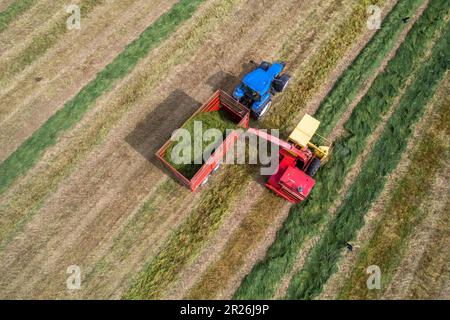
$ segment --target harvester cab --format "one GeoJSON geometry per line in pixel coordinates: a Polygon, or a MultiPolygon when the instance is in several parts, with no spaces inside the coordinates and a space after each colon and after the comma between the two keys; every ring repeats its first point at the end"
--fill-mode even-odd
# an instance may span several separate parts
{"type": "Polygon", "coordinates": [[[276,93],[283,92],[286,88],[290,80],[290,76],[286,74],[281,74],[285,67],[285,63],[277,62],[272,64],[268,62],[263,61],[256,69],[245,75],[241,83],[233,90],[233,97],[245,106],[251,110],[252,116],[256,119],[260,119],[269,109],[272,103],[272,98],[276,93]]]}

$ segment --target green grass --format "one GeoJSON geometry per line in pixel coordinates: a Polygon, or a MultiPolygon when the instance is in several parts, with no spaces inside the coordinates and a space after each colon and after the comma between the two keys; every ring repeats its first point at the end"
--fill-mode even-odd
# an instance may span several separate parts
{"type": "Polygon", "coordinates": [[[350,276],[346,280],[339,294],[339,299],[356,299],[379,298],[384,292],[390,282],[405,254],[408,241],[418,225],[423,223],[424,218],[428,212],[421,209],[428,199],[437,174],[444,168],[448,160],[449,152],[449,143],[445,138],[450,131],[450,113],[449,80],[439,86],[444,88],[439,93],[437,98],[432,107],[431,121],[427,119],[425,133],[413,148],[410,163],[402,178],[396,182],[390,198],[380,214],[382,218],[377,224],[373,235],[368,243],[360,251],[357,261],[353,267],[350,276]],[[370,265],[377,265],[382,269],[381,290],[367,290],[366,283],[367,277],[366,268],[370,265]]]}
{"type": "Polygon", "coordinates": [[[10,4],[4,11],[0,12],[0,32],[4,31],[13,20],[14,20],[20,15],[33,6],[36,2],[35,0],[16,0],[16,1],[10,4]]]}
{"type": "MultiPolygon", "coordinates": [[[[319,294],[324,284],[337,269],[336,265],[342,250],[347,242],[352,240],[364,222],[364,216],[383,189],[388,176],[397,166],[406,147],[415,124],[423,113],[428,101],[433,95],[437,86],[445,73],[450,68],[450,59],[447,54],[450,49],[450,24],[447,24],[446,31],[433,48],[432,55],[421,67],[414,81],[407,89],[394,113],[388,121],[384,131],[372,150],[362,168],[360,173],[351,187],[344,201],[338,210],[335,217],[331,222],[318,245],[314,247],[307,259],[304,268],[292,278],[286,298],[291,299],[310,299],[319,294]]],[[[438,10],[445,13],[446,9],[439,6],[438,1],[431,2],[426,21],[419,22],[416,31],[420,31],[422,35],[430,33],[439,23],[431,23],[437,19],[432,13],[438,10]]],[[[393,62],[392,67],[401,72],[408,72],[410,67],[407,61],[399,60],[408,56],[408,52],[415,54],[418,38],[411,37],[406,40],[406,44],[410,49],[393,62]]],[[[390,84],[400,86],[400,82],[388,82],[384,88],[387,89],[390,84]]],[[[376,100],[372,100],[371,109],[376,110],[376,100]]]]}
{"type": "MultiPolygon", "coordinates": [[[[63,19],[57,21],[45,35],[40,35],[34,38],[31,42],[20,54],[20,55],[11,60],[6,64],[0,67],[0,83],[7,81],[12,77],[45,53],[50,48],[68,31],[66,25],[66,17],[61,18],[63,19]]],[[[80,13],[82,19],[92,12],[95,7],[104,3],[104,0],[85,0],[80,2],[80,13]]]]}
{"type": "Polygon", "coordinates": [[[333,88],[321,104],[315,115],[316,118],[321,121],[320,128],[321,135],[326,136],[330,133],[342,115],[354,99],[364,83],[375,71],[379,67],[386,56],[393,48],[401,33],[404,29],[406,25],[402,22],[402,18],[406,16],[412,16],[424,1],[422,0],[399,1],[382,23],[382,27],[374,36],[354,61],[338,80],[333,88]]]}
{"type": "Polygon", "coordinates": [[[412,71],[418,67],[420,60],[438,27],[442,25],[446,7],[444,1],[436,1],[426,9],[425,13],[413,27],[404,42],[397,51],[397,55],[391,60],[383,73],[377,77],[369,91],[356,108],[344,126],[348,134],[336,142],[332,156],[328,164],[320,170],[316,178],[317,182],[314,189],[306,201],[291,208],[289,216],[280,230],[274,243],[268,251],[265,259],[255,267],[245,279],[235,294],[235,299],[268,299],[274,295],[276,288],[282,277],[290,271],[295,261],[298,252],[306,239],[317,232],[327,219],[328,210],[335,199],[338,192],[342,187],[344,180],[352,165],[365,148],[369,136],[377,126],[395,98],[400,92],[406,79],[412,71]],[[408,72],[404,72],[404,65],[408,66],[408,72]]]}
{"type": "Polygon", "coordinates": [[[288,135],[296,124],[294,121],[299,118],[299,112],[305,108],[308,101],[312,99],[329,75],[336,67],[337,63],[347,54],[354,44],[357,38],[366,27],[367,17],[368,19],[367,8],[370,5],[377,5],[382,6],[386,0],[357,0],[352,10],[347,19],[343,21],[333,33],[331,37],[319,49],[319,51],[308,65],[301,69],[293,79],[292,83],[287,91],[280,97],[280,101],[274,105],[269,113],[262,121],[263,126],[267,128],[279,128],[283,134],[288,135]]]}
{"type": "Polygon", "coordinates": [[[61,134],[74,126],[101,95],[113,88],[115,83],[131,71],[140,59],[147,55],[150,51],[166,38],[183,22],[189,19],[203,0],[181,0],[144,31],[141,35],[124,49],[113,61],[97,74],[96,78],[84,87],[75,97],[70,100],[37,130],[13,153],[0,165],[0,194],[4,192],[15,180],[29,170],[42,156],[45,150],[56,143],[61,134]]]}

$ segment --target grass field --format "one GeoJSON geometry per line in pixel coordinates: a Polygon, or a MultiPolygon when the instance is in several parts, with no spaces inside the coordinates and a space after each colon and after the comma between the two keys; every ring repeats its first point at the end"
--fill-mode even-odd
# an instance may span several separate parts
{"type": "MultiPolygon", "coordinates": [[[[448,151],[445,134],[447,120],[444,76],[449,68],[449,7],[445,0],[338,0],[324,1],[285,0],[270,2],[253,0],[103,1],[80,0],[82,30],[66,31],[64,2],[12,0],[0,8],[0,85],[0,241],[0,297],[16,299],[182,299],[312,299],[327,293],[332,277],[334,298],[444,297],[445,278],[439,275],[448,266],[441,252],[446,248],[445,227],[427,231],[425,224],[448,225],[442,213],[435,220],[421,208],[429,204],[438,214],[446,209],[444,204],[437,209],[434,192],[445,192],[448,151]],[[281,137],[286,137],[306,111],[321,120],[320,134],[334,139],[332,156],[316,177],[316,185],[306,202],[292,206],[266,189],[257,165],[225,165],[195,194],[181,185],[155,160],[154,153],[217,88],[230,92],[250,67],[249,60],[285,61],[292,80],[286,92],[276,97],[270,112],[258,123],[252,120],[250,126],[281,129],[281,137]],[[383,290],[376,293],[365,291],[366,264],[378,264],[384,271],[383,290]],[[66,270],[69,265],[81,266],[83,291],[69,292],[66,288],[66,270]],[[394,189],[378,219],[366,219],[367,214],[388,188],[394,189]],[[347,242],[355,241],[367,230],[367,238],[353,260],[343,255],[347,242]],[[380,30],[368,29],[369,5],[379,5],[382,13],[380,30]],[[432,129],[416,131],[416,123],[433,111],[432,129]],[[413,244],[421,239],[442,239],[424,242],[428,250],[414,258],[404,252],[419,252],[413,244]],[[419,161],[425,154],[441,158],[425,169],[419,161]],[[399,161],[411,153],[411,161],[405,170],[399,161]],[[404,175],[395,183],[390,180],[400,172],[404,175]],[[413,133],[419,144],[410,148],[413,133]],[[413,267],[418,272],[401,274],[413,267]]],[[[201,119],[207,126],[225,128],[212,117],[201,119]]]]}

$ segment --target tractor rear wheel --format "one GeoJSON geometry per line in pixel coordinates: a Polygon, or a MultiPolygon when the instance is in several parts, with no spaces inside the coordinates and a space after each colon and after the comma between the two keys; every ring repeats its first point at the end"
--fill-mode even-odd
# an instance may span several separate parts
{"type": "Polygon", "coordinates": [[[306,174],[311,177],[313,177],[315,175],[319,168],[321,164],[320,160],[318,158],[314,158],[308,167],[306,171],[306,174]]]}
{"type": "Polygon", "coordinates": [[[288,85],[290,80],[290,76],[286,74],[283,74],[278,78],[274,80],[273,85],[274,89],[278,92],[282,92],[286,89],[288,85]]]}

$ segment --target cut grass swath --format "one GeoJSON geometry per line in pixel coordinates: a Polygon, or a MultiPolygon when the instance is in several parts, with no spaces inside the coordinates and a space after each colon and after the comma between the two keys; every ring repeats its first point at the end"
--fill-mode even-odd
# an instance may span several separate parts
{"type": "Polygon", "coordinates": [[[402,20],[403,17],[412,16],[424,1],[422,0],[399,1],[383,21],[381,28],[373,37],[346,71],[342,75],[336,83],[334,87],[323,101],[314,116],[321,121],[320,128],[321,135],[326,136],[330,133],[347,108],[354,99],[364,83],[375,71],[379,67],[386,56],[393,48],[401,33],[404,29],[406,25],[402,20]]]}
{"type": "Polygon", "coordinates": [[[0,194],[4,192],[12,182],[32,167],[41,157],[46,149],[56,142],[61,133],[69,129],[80,120],[89,107],[104,93],[112,89],[116,82],[132,70],[139,60],[158,44],[165,39],[184,21],[191,17],[197,8],[204,0],[181,0],[144,31],[141,35],[124,49],[113,61],[97,74],[96,78],[84,87],[74,98],[70,100],[50,118],[29,138],[0,165],[0,194]]]}
{"type": "MultiPolygon", "coordinates": [[[[416,122],[423,113],[428,101],[433,95],[439,82],[450,67],[450,58],[447,54],[450,49],[450,24],[447,24],[447,30],[435,45],[431,56],[421,68],[414,82],[408,87],[397,108],[389,120],[383,133],[375,145],[356,180],[349,190],[348,195],[338,210],[318,245],[314,247],[307,260],[303,269],[293,277],[288,290],[287,299],[310,299],[319,294],[324,284],[336,269],[336,265],[341,253],[347,242],[354,238],[358,229],[363,225],[365,214],[384,187],[387,177],[396,167],[407,144],[408,139],[416,122]]],[[[396,60],[395,66],[399,71],[408,72],[409,65],[396,60]]],[[[406,42],[414,50],[414,42],[410,40],[406,42]]],[[[432,25],[427,24],[426,28],[432,29],[432,25]]],[[[425,28],[421,28],[421,32],[426,32],[425,28]]],[[[431,4],[431,8],[437,9],[431,4]]]]}
{"type": "MultiPolygon", "coordinates": [[[[431,117],[436,119],[426,124],[427,130],[414,148],[410,163],[402,178],[396,183],[391,196],[383,210],[381,219],[377,224],[375,231],[367,245],[361,249],[357,262],[352,268],[352,272],[343,286],[339,295],[339,299],[357,299],[378,298],[383,294],[405,253],[404,250],[409,238],[417,225],[423,221],[424,213],[419,209],[426,200],[437,174],[445,165],[449,156],[448,143],[445,139],[445,134],[450,134],[450,100],[448,86],[442,93],[442,98],[435,102],[436,106],[432,108],[433,112],[431,117]],[[370,265],[378,265],[382,271],[382,290],[367,290],[366,283],[367,277],[366,268],[370,265]]],[[[449,85],[448,80],[444,85],[449,85]]]]}
{"type": "Polygon", "coordinates": [[[326,221],[328,210],[342,186],[348,172],[366,145],[367,139],[380,122],[392,102],[399,93],[405,80],[412,71],[417,68],[421,58],[437,29],[443,25],[446,11],[445,0],[432,2],[410,31],[405,40],[398,50],[396,56],[391,60],[383,73],[377,77],[366,95],[355,109],[349,119],[344,126],[348,134],[336,142],[332,156],[328,164],[319,171],[315,188],[306,201],[299,205],[293,206],[287,219],[277,236],[276,240],[267,253],[265,260],[255,266],[251,273],[246,277],[235,294],[235,299],[267,299],[272,297],[275,292],[275,288],[284,275],[291,270],[299,249],[308,235],[316,233],[321,225],[326,221]],[[402,66],[408,66],[406,73],[402,66]]]}
{"type": "MultiPolygon", "coordinates": [[[[199,205],[190,213],[186,222],[178,229],[165,246],[138,277],[132,286],[124,296],[124,299],[160,299],[168,285],[174,281],[183,267],[195,257],[213,232],[217,229],[224,218],[237,194],[235,191],[239,189],[242,183],[244,183],[251,178],[241,165],[233,171],[233,179],[221,179],[214,189],[210,189],[201,200],[199,205]],[[239,172],[240,176],[235,174],[239,172]]],[[[224,176],[228,177],[229,171],[234,168],[226,166],[224,176]]]]}
{"type": "Polygon", "coordinates": [[[355,6],[350,16],[336,31],[326,44],[321,47],[318,53],[309,65],[300,71],[298,78],[294,80],[289,90],[283,94],[281,101],[273,106],[270,112],[263,121],[264,127],[271,128],[280,128],[283,133],[287,133],[287,129],[294,123],[290,123],[298,116],[298,111],[303,109],[306,105],[306,101],[310,100],[320,87],[322,83],[342,58],[343,54],[347,52],[354,43],[355,38],[361,34],[361,29],[366,28],[367,16],[367,9],[369,5],[384,5],[384,0],[375,1],[359,0],[355,6]]]}
{"type": "Polygon", "coordinates": [[[0,12],[0,32],[4,31],[8,26],[10,22],[17,18],[19,15],[23,13],[36,3],[36,0],[16,0],[16,1],[10,4],[4,11],[0,12]]]}
{"type": "MultiPolygon", "coordinates": [[[[24,69],[34,61],[41,56],[50,48],[67,32],[66,21],[66,17],[62,17],[45,35],[40,35],[34,38],[28,46],[21,51],[20,55],[11,59],[5,64],[0,67],[0,83],[8,82],[6,81],[24,69]]],[[[103,4],[105,0],[85,0],[80,2],[80,13],[82,19],[92,12],[95,7],[103,4]]]]}

